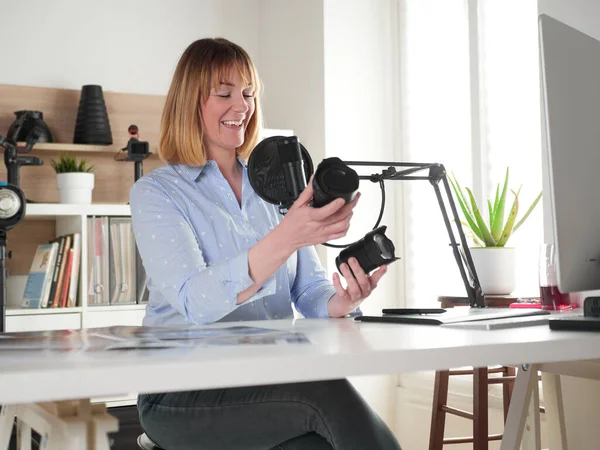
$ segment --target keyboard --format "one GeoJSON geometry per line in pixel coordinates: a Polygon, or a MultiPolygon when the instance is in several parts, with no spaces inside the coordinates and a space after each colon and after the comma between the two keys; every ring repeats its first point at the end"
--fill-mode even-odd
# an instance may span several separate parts
{"type": "Polygon", "coordinates": [[[550,329],[554,330],[577,331],[600,331],[600,318],[578,315],[573,315],[569,314],[568,316],[560,317],[553,316],[549,321],[549,325],[550,329]]]}
{"type": "Polygon", "coordinates": [[[533,315],[535,316],[514,317],[498,319],[493,319],[473,321],[449,323],[443,324],[440,326],[451,328],[490,330],[496,330],[517,328],[543,325],[547,325],[550,319],[550,315],[533,315]]]}

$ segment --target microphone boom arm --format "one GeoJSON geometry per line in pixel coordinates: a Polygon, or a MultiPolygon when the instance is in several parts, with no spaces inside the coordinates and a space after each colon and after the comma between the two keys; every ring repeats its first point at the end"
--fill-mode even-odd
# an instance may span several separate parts
{"type": "Polygon", "coordinates": [[[384,180],[428,180],[433,187],[443,217],[444,223],[450,239],[450,243],[467,295],[471,307],[485,307],[485,299],[481,289],[478,277],[460,220],[458,213],[448,181],[445,168],[442,164],[434,163],[386,162],[349,161],[343,161],[347,166],[366,166],[375,167],[388,166],[380,174],[366,175],[359,175],[359,179],[380,183],[384,180]],[[452,228],[439,184],[441,180],[459,235],[460,243],[458,243],[452,228]],[[412,174],[428,169],[430,173],[426,176],[417,176],[412,174]],[[396,172],[395,167],[405,167],[405,169],[396,172]],[[458,247],[462,245],[462,250],[458,247]]]}

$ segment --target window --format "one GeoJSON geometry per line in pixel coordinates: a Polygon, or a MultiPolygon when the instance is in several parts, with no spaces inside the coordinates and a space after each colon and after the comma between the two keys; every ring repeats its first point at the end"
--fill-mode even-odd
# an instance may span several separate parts
{"type": "MultiPolygon", "coordinates": [[[[511,171],[510,187],[516,190],[523,183],[520,199],[521,215],[541,189],[541,155],[537,26],[537,0],[403,0],[400,14],[401,72],[402,161],[441,162],[449,172],[454,172],[464,186],[471,186],[479,199],[491,197],[496,183],[502,181],[507,165],[511,171]],[[468,21],[478,18],[477,23],[468,21]]],[[[404,255],[407,306],[434,304],[438,295],[465,295],[433,190],[428,183],[415,181],[404,184],[404,255]]],[[[517,291],[518,295],[537,295],[537,249],[542,240],[542,215],[540,205],[522,229],[512,237],[508,244],[518,248],[517,291]]]]}

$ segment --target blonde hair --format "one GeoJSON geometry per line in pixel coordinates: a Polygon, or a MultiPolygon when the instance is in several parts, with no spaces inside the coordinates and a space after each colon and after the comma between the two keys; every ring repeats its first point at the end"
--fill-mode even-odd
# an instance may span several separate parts
{"type": "Polygon", "coordinates": [[[195,41],[185,50],[178,63],[168,92],[162,115],[159,145],[159,157],[168,164],[205,165],[207,158],[200,106],[200,101],[206,101],[212,88],[218,88],[219,84],[234,70],[238,72],[244,85],[253,86],[255,101],[255,111],[246,128],[243,144],[235,150],[240,157],[247,159],[258,141],[262,125],[262,114],[259,101],[260,83],[255,66],[246,51],[239,46],[223,38],[206,38],[195,41]]]}

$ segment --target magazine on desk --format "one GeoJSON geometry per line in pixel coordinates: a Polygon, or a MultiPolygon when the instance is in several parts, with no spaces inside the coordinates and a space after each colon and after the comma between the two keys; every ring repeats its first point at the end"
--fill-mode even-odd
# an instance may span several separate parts
{"type": "Polygon", "coordinates": [[[77,330],[60,330],[6,333],[0,334],[0,351],[9,350],[44,350],[67,351],[99,351],[137,349],[180,348],[245,345],[272,345],[305,344],[310,342],[303,334],[257,327],[239,326],[231,326],[222,328],[204,327],[154,327],[132,326],[112,326],[77,330]]]}

